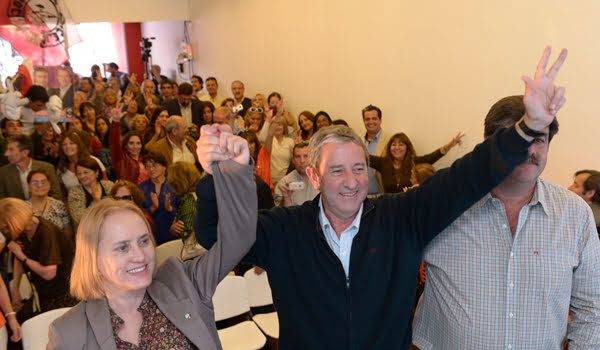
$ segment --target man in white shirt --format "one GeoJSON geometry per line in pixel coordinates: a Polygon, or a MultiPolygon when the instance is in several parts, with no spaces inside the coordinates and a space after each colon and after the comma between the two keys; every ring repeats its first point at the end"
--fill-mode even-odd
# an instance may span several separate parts
{"type": "Polygon", "coordinates": [[[294,165],[295,169],[279,181],[276,186],[274,200],[276,205],[286,207],[300,205],[305,202],[314,199],[319,194],[319,190],[315,189],[310,182],[306,170],[309,164],[309,147],[308,142],[304,141],[295,145],[293,149],[293,156],[292,161],[294,165]]]}

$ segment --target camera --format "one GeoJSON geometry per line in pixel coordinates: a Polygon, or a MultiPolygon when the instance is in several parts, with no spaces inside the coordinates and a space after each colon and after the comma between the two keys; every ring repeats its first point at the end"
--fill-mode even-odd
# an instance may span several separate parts
{"type": "Polygon", "coordinates": [[[288,184],[288,186],[289,190],[294,191],[298,190],[302,190],[306,187],[305,186],[304,182],[300,181],[296,182],[292,182],[288,184]]]}

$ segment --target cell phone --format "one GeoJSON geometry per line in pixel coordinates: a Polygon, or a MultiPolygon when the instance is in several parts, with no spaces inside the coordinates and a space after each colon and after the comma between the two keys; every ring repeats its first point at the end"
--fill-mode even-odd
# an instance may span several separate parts
{"type": "Polygon", "coordinates": [[[288,184],[288,186],[289,190],[293,191],[302,190],[306,187],[305,186],[304,182],[300,181],[296,182],[292,182],[288,184]]]}

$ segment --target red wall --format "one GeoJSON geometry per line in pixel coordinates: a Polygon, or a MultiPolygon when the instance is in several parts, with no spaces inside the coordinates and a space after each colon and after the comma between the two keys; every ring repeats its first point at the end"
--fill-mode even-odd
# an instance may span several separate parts
{"type": "Polygon", "coordinates": [[[138,77],[138,81],[140,84],[143,80],[144,71],[144,67],[141,56],[141,49],[139,44],[141,40],[141,23],[124,23],[124,30],[125,44],[127,56],[127,61],[129,73],[136,73],[138,77]]]}

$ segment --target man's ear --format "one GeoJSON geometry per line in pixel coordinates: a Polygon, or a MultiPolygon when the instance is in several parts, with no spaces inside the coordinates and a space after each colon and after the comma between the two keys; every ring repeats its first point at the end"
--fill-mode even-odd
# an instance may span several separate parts
{"type": "Polygon", "coordinates": [[[310,166],[306,168],[306,173],[311,183],[316,190],[320,190],[320,179],[317,173],[313,167],[310,166]]]}
{"type": "Polygon", "coordinates": [[[586,202],[592,202],[592,198],[595,196],[596,192],[596,190],[587,190],[589,191],[584,191],[582,194],[582,196],[586,202]]]}

